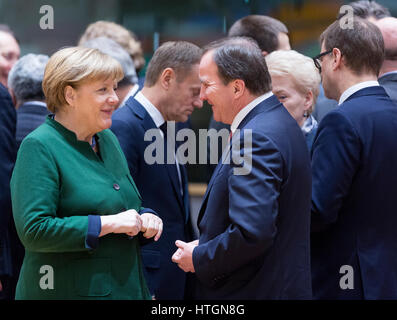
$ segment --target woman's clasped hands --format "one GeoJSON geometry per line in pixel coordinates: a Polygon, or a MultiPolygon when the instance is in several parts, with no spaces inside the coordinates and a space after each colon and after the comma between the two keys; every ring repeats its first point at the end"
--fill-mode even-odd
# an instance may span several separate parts
{"type": "Polygon", "coordinates": [[[163,227],[163,223],[161,219],[157,216],[151,213],[144,213],[140,215],[136,210],[132,209],[118,213],[114,215],[101,216],[101,230],[100,237],[110,233],[124,233],[130,236],[136,236],[139,232],[143,232],[143,236],[148,239],[154,237],[154,241],[157,241],[160,237],[162,233],[163,227]]]}

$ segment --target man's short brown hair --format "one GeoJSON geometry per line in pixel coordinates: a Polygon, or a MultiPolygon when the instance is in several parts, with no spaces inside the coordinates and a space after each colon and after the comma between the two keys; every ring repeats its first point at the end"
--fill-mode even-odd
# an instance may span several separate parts
{"type": "Polygon", "coordinates": [[[224,85],[226,85],[236,79],[240,79],[244,81],[246,87],[250,93],[258,96],[270,91],[271,89],[271,78],[265,60],[265,58],[256,42],[252,39],[247,37],[230,37],[214,41],[204,48],[205,53],[213,50],[213,58],[218,70],[218,74],[224,85]]]}
{"type": "Polygon", "coordinates": [[[377,76],[378,75],[384,59],[384,43],[382,35],[378,27],[366,20],[358,17],[354,17],[353,22],[353,28],[342,28],[338,20],[331,24],[320,36],[320,46],[323,44],[326,51],[336,48],[340,50],[346,66],[350,68],[355,74],[360,75],[364,73],[371,73],[377,76]]]}
{"type": "Polygon", "coordinates": [[[257,42],[260,49],[269,53],[274,51],[278,49],[279,43],[278,36],[280,32],[283,33],[288,34],[288,30],[286,26],[280,21],[271,17],[262,15],[249,15],[238,20],[233,24],[229,30],[228,35],[230,37],[248,37],[253,39],[257,42]]]}
{"type": "Polygon", "coordinates": [[[193,65],[199,64],[202,54],[202,49],[192,43],[184,41],[170,41],[163,44],[157,49],[149,63],[146,73],[145,82],[145,87],[150,87],[154,86],[164,69],[169,68],[174,70],[176,74],[176,78],[178,82],[182,82],[188,74],[193,65]]]}

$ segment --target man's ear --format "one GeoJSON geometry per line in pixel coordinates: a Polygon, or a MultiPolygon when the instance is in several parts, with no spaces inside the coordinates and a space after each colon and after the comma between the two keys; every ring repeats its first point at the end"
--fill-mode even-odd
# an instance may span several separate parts
{"type": "Polygon", "coordinates": [[[235,79],[232,84],[234,92],[234,98],[237,99],[241,97],[244,94],[245,90],[245,85],[244,81],[240,79],[235,79]]]}
{"type": "Polygon", "coordinates": [[[332,55],[333,53],[332,60],[333,58],[332,64],[333,70],[340,68],[342,61],[343,58],[341,52],[338,48],[333,48],[332,55]]]}
{"type": "Polygon", "coordinates": [[[64,92],[65,99],[68,104],[68,105],[73,106],[76,98],[76,92],[74,88],[71,86],[69,85],[65,87],[64,92]]]}
{"type": "Polygon", "coordinates": [[[165,69],[164,69],[160,76],[160,83],[163,88],[167,90],[169,89],[172,83],[175,79],[176,75],[175,76],[175,71],[171,68],[167,68],[165,69]]]}
{"type": "Polygon", "coordinates": [[[262,51],[262,54],[264,57],[268,55],[268,52],[266,51],[262,51]]]}

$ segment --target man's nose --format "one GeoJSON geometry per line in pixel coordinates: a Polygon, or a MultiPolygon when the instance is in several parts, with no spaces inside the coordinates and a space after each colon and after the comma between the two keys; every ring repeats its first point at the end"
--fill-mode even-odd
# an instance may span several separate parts
{"type": "Polygon", "coordinates": [[[203,105],[203,101],[202,101],[200,96],[198,97],[196,97],[193,102],[193,106],[197,108],[201,108],[203,105]]]}

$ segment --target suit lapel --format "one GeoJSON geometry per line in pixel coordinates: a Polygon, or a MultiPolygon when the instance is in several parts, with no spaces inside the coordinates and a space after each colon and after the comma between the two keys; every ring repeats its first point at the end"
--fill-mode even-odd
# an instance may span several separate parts
{"type": "Polygon", "coordinates": [[[228,146],[224,151],[222,155],[221,160],[216,167],[208,185],[200,208],[197,223],[198,225],[205,211],[206,207],[207,200],[211,189],[213,185],[216,178],[224,164],[225,164],[229,163],[225,160],[229,158],[231,147],[231,141],[230,141],[228,146]]]}
{"type": "MultiPolygon", "coordinates": [[[[184,203],[184,199],[183,199],[180,191],[178,175],[176,165],[176,163],[172,164],[168,164],[166,160],[167,150],[167,143],[168,142],[164,141],[164,164],[160,166],[164,167],[170,181],[176,198],[181,208],[181,211],[186,215],[186,209],[184,203]]],[[[153,120],[149,114],[143,106],[135,99],[131,97],[125,107],[129,107],[132,111],[141,121],[142,126],[145,132],[151,129],[155,129],[160,130],[155,124],[153,120]]],[[[187,216],[184,216],[185,221],[187,216]]],[[[181,171],[181,177],[182,175],[182,169],[181,171]]]]}
{"type": "MultiPolygon", "coordinates": [[[[246,115],[246,117],[242,120],[237,129],[242,130],[250,120],[254,118],[256,115],[265,111],[268,109],[276,107],[282,107],[276,96],[273,95],[268,98],[260,103],[246,115]]],[[[198,225],[205,211],[209,194],[216,178],[224,164],[226,160],[226,159],[230,158],[230,152],[232,144],[231,140],[227,149],[226,147],[223,153],[221,160],[218,164],[211,178],[206,191],[205,195],[204,195],[202,204],[200,208],[197,223],[198,225]]]]}

